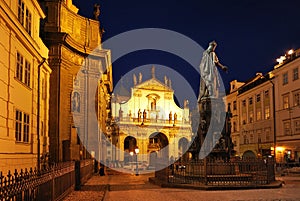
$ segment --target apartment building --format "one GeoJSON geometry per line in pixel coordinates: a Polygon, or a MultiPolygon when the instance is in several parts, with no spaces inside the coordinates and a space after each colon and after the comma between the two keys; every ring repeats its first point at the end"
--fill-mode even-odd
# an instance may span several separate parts
{"type": "Polygon", "coordinates": [[[300,81],[299,77],[300,63],[300,49],[296,50],[297,51],[289,50],[285,55],[276,60],[279,62],[274,68],[272,72],[275,78],[274,79],[276,99],[275,101],[276,109],[276,127],[277,145],[276,150],[277,158],[278,162],[284,163],[289,162],[299,162],[300,154],[300,81]]]}
{"type": "Polygon", "coordinates": [[[25,1],[27,0],[0,0],[0,67],[0,166],[0,170],[5,174],[10,170],[33,167],[46,163],[47,156],[49,151],[48,121],[49,99],[49,82],[51,70],[48,64],[48,49],[40,38],[40,20],[45,18],[45,14],[41,8],[37,0],[25,1]]]}

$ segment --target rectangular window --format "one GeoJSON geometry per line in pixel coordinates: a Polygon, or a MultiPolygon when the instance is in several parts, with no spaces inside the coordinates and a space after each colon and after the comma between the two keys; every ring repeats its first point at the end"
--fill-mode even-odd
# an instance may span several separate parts
{"type": "Polygon", "coordinates": [[[24,82],[29,88],[30,86],[30,76],[31,72],[30,74],[31,68],[30,64],[26,59],[25,61],[25,67],[24,78],[24,82]]]}
{"type": "Polygon", "coordinates": [[[257,135],[258,139],[257,137],[258,141],[256,142],[261,143],[262,142],[262,138],[261,135],[262,131],[261,130],[257,130],[257,135]]]}
{"type": "Polygon", "coordinates": [[[21,24],[24,25],[24,20],[25,6],[24,2],[22,0],[18,0],[18,19],[21,24]]]}
{"type": "Polygon", "coordinates": [[[299,106],[300,104],[300,91],[298,91],[294,93],[294,106],[299,106]]]}
{"type": "Polygon", "coordinates": [[[29,115],[24,113],[24,117],[23,130],[23,142],[29,142],[29,121],[30,123],[29,119],[29,115]]]}
{"type": "Polygon", "coordinates": [[[298,80],[299,78],[298,71],[298,67],[294,69],[293,70],[293,80],[298,80]]]}
{"type": "Polygon", "coordinates": [[[237,124],[234,120],[233,125],[233,132],[237,132],[237,124]]]}
{"type": "Polygon", "coordinates": [[[251,96],[249,99],[249,105],[252,105],[253,101],[253,98],[251,96]]]}
{"type": "Polygon", "coordinates": [[[235,101],[233,101],[233,110],[236,110],[237,108],[237,102],[235,101]]]}
{"type": "Polygon", "coordinates": [[[16,71],[16,78],[21,81],[22,81],[23,75],[23,56],[18,52],[17,51],[17,56],[16,71]]]}
{"type": "Polygon", "coordinates": [[[249,111],[249,123],[253,123],[253,111],[249,111]]]}
{"type": "Polygon", "coordinates": [[[260,98],[261,98],[260,94],[257,94],[256,97],[256,102],[260,102],[260,98]]]}
{"type": "Polygon", "coordinates": [[[16,141],[20,142],[21,141],[22,131],[22,112],[18,110],[16,110],[15,117],[15,135],[16,141]]]}
{"type": "Polygon", "coordinates": [[[300,120],[295,120],[294,123],[295,133],[300,133],[300,120]]]}
{"type": "Polygon", "coordinates": [[[288,109],[289,107],[289,96],[288,95],[284,95],[283,98],[283,109],[288,109]]]}
{"type": "Polygon", "coordinates": [[[291,128],[290,121],[285,121],[284,123],[283,121],[284,135],[290,135],[291,133],[291,128]]]}
{"type": "Polygon", "coordinates": [[[264,92],[265,98],[269,98],[269,90],[267,90],[264,92]]]}
{"type": "Polygon", "coordinates": [[[248,141],[247,135],[244,135],[244,144],[249,144],[249,139],[248,141]]]}
{"type": "Polygon", "coordinates": [[[242,116],[242,124],[245,125],[246,123],[246,113],[243,113],[242,116]]]}
{"type": "Polygon", "coordinates": [[[28,114],[21,112],[23,111],[17,110],[16,109],[15,118],[15,137],[17,142],[24,142],[28,143],[29,141],[29,134],[30,122],[30,118],[28,114]]]}
{"type": "Polygon", "coordinates": [[[270,106],[265,106],[265,119],[270,119],[270,106]]]}
{"type": "Polygon", "coordinates": [[[256,119],[257,121],[261,120],[261,108],[258,108],[256,111],[256,119]]]}
{"type": "Polygon", "coordinates": [[[283,85],[284,85],[288,84],[288,72],[287,72],[283,74],[283,85]]]}
{"type": "Polygon", "coordinates": [[[242,106],[245,107],[246,107],[246,100],[243,100],[242,102],[242,106]]]}
{"type": "Polygon", "coordinates": [[[254,143],[254,137],[253,132],[250,132],[250,143],[254,143]]]}
{"type": "Polygon", "coordinates": [[[26,10],[26,17],[25,28],[29,35],[31,35],[31,31],[32,21],[32,16],[31,12],[27,9],[26,10]]]}

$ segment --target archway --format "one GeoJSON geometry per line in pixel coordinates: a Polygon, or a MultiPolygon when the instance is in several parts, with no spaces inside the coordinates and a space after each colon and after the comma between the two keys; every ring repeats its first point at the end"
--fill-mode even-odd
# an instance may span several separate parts
{"type": "Polygon", "coordinates": [[[252,159],[256,158],[256,156],[254,152],[250,150],[248,150],[244,152],[242,158],[248,159],[252,159]]]}
{"type": "Polygon", "coordinates": [[[189,159],[189,155],[187,151],[189,147],[189,141],[184,137],[182,138],[180,138],[178,142],[178,156],[181,157],[182,161],[187,161],[189,159]]]}
{"type": "Polygon", "coordinates": [[[133,152],[137,144],[137,142],[136,138],[132,137],[133,136],[129,136],[124,139],[124,164],[128,164],[129,161],[130,163],[131,158],[130,153],[132,150],[133,152]]]}
{"type": "Polygon", "coordinates": [[[154,133],[149,136],[148,151],[148,153],[153,153],[153,156],[150,154],[149,163],[150,164],[154,165],[156,161],[156,159],[160,159],[167,160],[169,159],[169,153],[168,146],[169,142],[167,136],[164,134],[160,132],[155,132],[157,133],[154,133]],[[154,162],[154,158],[155,156],[155,160],[154,162]]]}

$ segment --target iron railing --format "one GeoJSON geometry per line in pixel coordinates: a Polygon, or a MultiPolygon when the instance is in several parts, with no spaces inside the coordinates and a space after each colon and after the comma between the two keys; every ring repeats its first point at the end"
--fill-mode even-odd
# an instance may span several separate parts
{"type": "MultiPolygon", "coordinates": [[[[196,161],[191,161],[185,164],[179,163],[175,163],[171,165],[163,171],[168,175],[167,183],[184,184],[204,185],[219,186],[236,186],[263,185],[268,184],[275,180],[274,160],[270,159],[260,160],[261,159],[230,161],[232,162],[214,161],[209,161],[206,159],[202,160],[196,161]]],[[[156,177],[160,179],[161,175],[157,173],[156,177]]],[[[162,180],[166,181],[164,177],[162,180]]]]}
{"type": "Polygon", "coordinates": [[[80,161],[81,167],[80,169],[76,169],[73,161],[56,164],[50,168],[42,170],[43,171],[39,172],[35,169],[27,169],[19,171],[15,170],[13,174],[9,171],[5,177],[1,171],[0,174],[0,201],[40,201],[38,200],[46,201],[61,200],[70,192],[74,189],[74,187],[79,185],[92,176],[93,172],[93,160],[86,160],[84,161],[80,161]],[[79,174],[80,180],[76,181],[75,176],[79,174]]]}

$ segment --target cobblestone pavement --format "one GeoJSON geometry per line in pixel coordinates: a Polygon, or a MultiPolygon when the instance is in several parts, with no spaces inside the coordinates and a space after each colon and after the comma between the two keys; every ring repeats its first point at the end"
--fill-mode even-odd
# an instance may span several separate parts
{"type": "Polygon", "coordinates": [[[94,176],[83,186],[81,191],[74,191],[64,200],[89,200],[120,201],[155,201],[159,200],[170,201],[216,201],[220,200],[225,201],[300,201],[300,175],[290,175],[276,178],[285,182],[282,188],[270,189],[233,190],[215,191],[192,190],[188,189],[161,188],[148,182],[148,178],[155,176],[153,174],[141,175],[137,176],[128,174],[124,175],[94,176]],[[108,184],[108,191],[103,190],[108,184]]]}
{"type": "Polygon", "coordinates": [[[80,191],[74,191],[69,194],[64,200],[65,201],[87,201],[91,200],[96,201],[102,201],[104,197],[106,190],[106,185],[102,184],[99,183],[100,176],[96,175],[90,179],[82,186],[80,191]]]}

